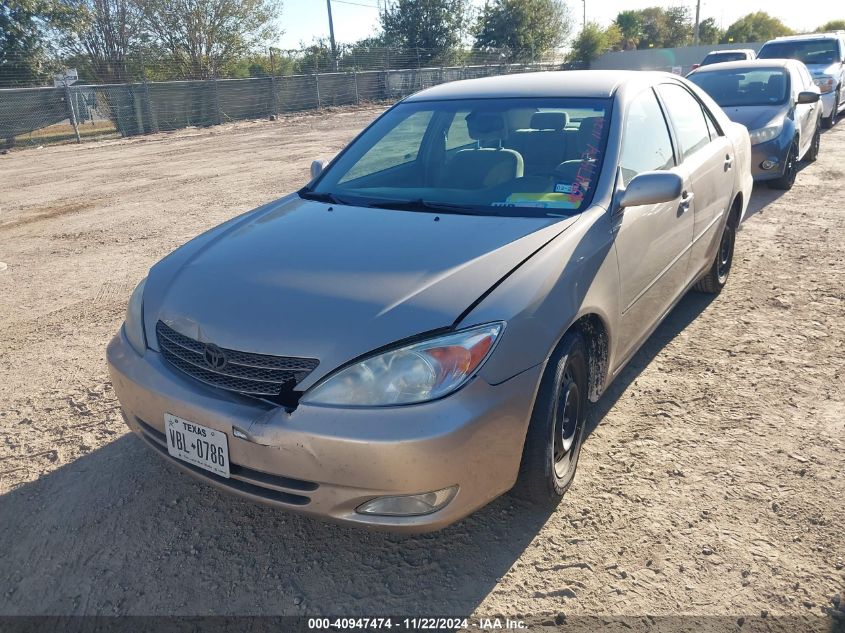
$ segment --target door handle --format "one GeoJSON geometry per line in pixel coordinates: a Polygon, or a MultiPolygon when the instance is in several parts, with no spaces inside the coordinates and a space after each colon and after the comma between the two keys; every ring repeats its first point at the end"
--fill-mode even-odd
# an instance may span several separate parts
{"type": "Polygon", "coordinates": [[[725,169],[726,171],[731,169],[733,160],[731,156],[727,155],[725,160],[724,163],[725,169]]]}
{"type": "Polygon", "coordinates": [[[681,213],[685,212],[689,209],[691,204],[694,199],[694,195],[692,192],[684,191],[682,194],[680,206],[681,213]]]}

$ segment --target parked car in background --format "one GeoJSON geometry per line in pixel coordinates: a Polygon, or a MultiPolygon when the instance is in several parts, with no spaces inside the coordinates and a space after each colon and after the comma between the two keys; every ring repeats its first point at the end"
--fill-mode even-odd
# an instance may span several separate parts
{"type": "Polygon", "coordinates": [[[820,146],[822,108],[819,102],[820,94],[805,65],[795,60],[757,60],[753,61],[731,62],[699,68],[688,76],[689,80],[703,89],[719,104],[730,119],[744,125],[749,129],[753,153],[752,170],[755,180],[766,181],[773,188],[789,190],[795,182],[799,160],[816,161],[820,146]]]}
{"type": "Polygon", "coordinates": [[[751,49],[729,49],[727,50],[720,50],[712,51],[705,56],[701,63],[692,65],[692,70],[707,65],[731,61],[744,61],[756,59],[755,51],[751,49]]]}
{"type": "MultiPolygon", "coordinates": [[[[404,531],[432,531],[462,518],[515,485],[525,497],[554,506],[572,483],[584,434],[588,402],[596,400],[689,288],[718,294],[732,269],[734,236],[751,195],[750,144],[747,129],[730,121],[712,99],[684,79],[663,72],[575,71],[513,75],[447,83],[421,91],[387,110],[326,166],[315,161],[310,185],[200,235],[159,262],[132,294],[123,327],[107,348],[110,373],[127,425],[156,452],[193,475],[252,500],[359,526],[404,531]]],[[[201,501],[212,512],[217,496],[201,501]]]]}
{"type": "Polygon", "coordinates": [[[768,41],[759,51],[758,57],[762,59],[786,58],[801,61],[806,65],[821,93],[821,101],[823,105],[822,126],[830,129],[835,123],[838,115],[845,107],[845,30],[832,33],[814,34],[783,37],[768,41]]]}

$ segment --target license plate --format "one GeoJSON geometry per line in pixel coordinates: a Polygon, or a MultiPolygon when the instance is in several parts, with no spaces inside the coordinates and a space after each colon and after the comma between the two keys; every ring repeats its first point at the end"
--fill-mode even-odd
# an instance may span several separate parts
{"type": "Polygon", "coordinates": [[[229,478],[230,474],[228,450],[228,439],[225,433],[198,424],[167,413],[164,417],[169,455],[224,477],[229,478]]]}

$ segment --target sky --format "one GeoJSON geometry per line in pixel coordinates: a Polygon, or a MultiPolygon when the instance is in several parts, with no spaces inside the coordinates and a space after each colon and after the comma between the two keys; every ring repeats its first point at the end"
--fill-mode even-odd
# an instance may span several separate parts
{"type": "MultiPolygon", "coordinates": [[[[763,10],[781,19],[787,26],[797,31],[810,31],[820,24],[832,19],[845,19],[845,6],[831,0],[772,0],[762,3],[758,0],[701,0],[701,18],[714,17],[725,29],[737,19],[751,12],[763,10]],[[837,11],[837,5],[843,7],[837,11]]],[[[281,27],[285,31],[277,45],[281,48],[299,48],[300,42],[310,43],[316,38],[329,36],[326,2],[322,0],[283,0],[281,27]]],[[[331,0],[336,40],[343,43],[350,43],[375,34],[378,29],[378,5],[381,0],[331,0]]],[[[695,0],[586,0],[587,21],[595,21],[605,26],[611,22],[618,12],[627,9],[639,9],[651,6],[676,6],[681,3],[690,7],[694,16],[695,0]]],[[[584,4],[583,0],[567,0],[574,19],[580,26],[584,4]]],[[[483,6],[486,0],[471,0],[477,6],[483,6]]]]}

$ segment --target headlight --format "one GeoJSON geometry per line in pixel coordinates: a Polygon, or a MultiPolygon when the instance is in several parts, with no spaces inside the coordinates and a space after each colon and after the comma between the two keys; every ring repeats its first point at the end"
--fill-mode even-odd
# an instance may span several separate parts
{"type": "Polygon", "coordinates": [[[783,128],[783,124],[778,124],[754,130],[749,133],[750,139],[752,145],[760,144],[777,138],[780,134],[783,128]]]}
{"type": "Polygon", "coordinates": [[[425,402],[442,397],[456,390],[466,382],[489,356],[505,324],[498,322],[475,327],[409,345],[372,356],[338,371],[322,381],[306,393],[301,402],[309,404],[340,406],[384,406],[425,402]]]}
{"type": "Polygon", "coordinates": [[[144,332],[143,315],[143,295],[146,278],[140,282],[131,295],[128,305],[124,325],[124,331],[127,339],[131,345],[139,354],[143,355],[146,349],[146,341],[144,332]]]}
{"type": "Polygon", "coordinates": [[[835,80],[832,78],[823,76],[814,79],[814,84],[819,88],[821,93],[827,93],[833,91],[835,83],[835,80]]]}

